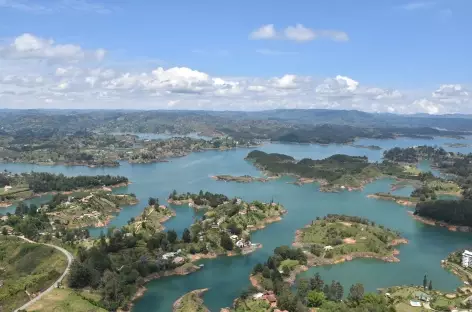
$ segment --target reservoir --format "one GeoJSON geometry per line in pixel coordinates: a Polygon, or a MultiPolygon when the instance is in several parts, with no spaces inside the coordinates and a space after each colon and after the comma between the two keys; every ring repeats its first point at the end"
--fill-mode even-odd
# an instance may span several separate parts
{"type": "MultiPolygon", "coordinates": [[[[222,174],[262,176],[260,172],[243,159],[251,149],[238,149],[227,151],[206,151],[171,160],[167,163],[143,164],[129,164],[123,161],[120,167],[100,168],[53,166],[41,166],[26,164],[0,164],[0,169],[15,172],[44,171],[69,175],[95,175],[99,174],[124,175],[133,183],[127,187],[113,190],[116,192],[134,192],[141,201],[138,205],[124,208],[109,226],[123,226],[130,218],[139,214],[146,205],[149,197],[158,197],[162,204],[174,189],[180,192],[197,192],[201,190],[224,194],[230,197],[240,197],[247,201],[255,200],[268,201],[273,200],[284,205],[288,212],[281,221],[252,234],[252,242],[263,243],[263,248],[248,256],[226,257],[200,261],[205,265],[201,270],[189,275],[168,277],[150,282],[146,294],[136,302],[132,312],[144,312],[171,311],[173,302],[187,292],[199,288],[210,288],[203,298],[211,312],[230,305],[249,284],[249,274],[256,263],[265,261],[276,246],[292,244],[296,230],[316,218],[331,213],[361,216],[398,231],[409,240],[409,244],[398,246],[400,263],[386,263],[375,260],[356,260],[332,266],[313,268],[300,275],[307,277],[319,271],[325,281],[340,280],[345,289],[358,282],[364,284],[367,291],[374,291],[380,287],[410,284],[420,285],[425,274],[432,280],[434,288],[446,291],[454,289],[461,284],[458,278],[441,268],[440,263],[449,253],[459,248],[470,247],[472,234],[450,232],[444,229],[424,225],[413,220],[407,213],[410,208],[398,205],[393,202],[370,199],[366,195],[377,192],[388,192],[393,181],[388,179],[379,180],[366,186],[363,191],[332,193],[320,192],[317,184],[298,186],[289,183],[292,179],[284,178],[266,183],[259,182],[246,184],[214,181],[210,176],[222,174]]],[[[468,153],[472,148],[449,148],[444,143],[471,143],[472,139],[461,140],[446,138],[428,140],[403,138],[395,140],[377,140],[365,139],[357,141],[357,145],[379,145],[383,150],[374,150],[346,145],[317,145],[267,144],[257,149],[269,152],[288,154],[298,159],[307,158],[320,159],[336,154],[367,156],[370,161],[381,161],[383,151],[394,146],[403,147],[421,145],[433,145],[442,146],[448,151],[468,153]]],[[[186,207],[173,207],[178,215],[164,224],[167,229],[175,229],[179,234],[192,223],[197,213],[186,207]]],[[[107,229],[91,229],[91,234],[96,236],[107,229]]],[[[39,204],[49,198],[36,198],[31,201],[39,204]]],[[[1,209],[0,213],[13,212],[15,207],[1,209]]],[[[420,170],[429,170],[428,164],[422,163],[420,170]]]]}

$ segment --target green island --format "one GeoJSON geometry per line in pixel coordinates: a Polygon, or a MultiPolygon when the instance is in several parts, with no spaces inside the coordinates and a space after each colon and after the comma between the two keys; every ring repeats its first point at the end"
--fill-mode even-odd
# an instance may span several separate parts
{"type": "Polygon", "coordinates": [[[246,159],[252,162],[256,167],[260,169],[268,176],[281,176],[288,175],[297,177],[297,184],[319,182],[321,185],[320,191],[336,191],[344,189],[351,190],[361,189],[366,184],[371,182],[376,179],[386,176],[402,177],[408,178],[413,176],[406,171],[404,167],[389,162],[377,163],[369,163],[367,157],[352,156],[337,154],[321,160],[314,160],[306,158],[297,162],[293,157],[286,155],[273,153],[271,154],[256,150],[251,152],[247,155],[246,159]]]}
{"type": "Polygon", "coordinates": [[[388,262],[398,262],[399,260],[395,257],[400,252],[392,247],[397,245],[408,243],[408,241],[400,236],[399,233],[376,224],[364,218],[351,216],[330,214],[321,219],[313,221],[303,229],[297,231],[295,241],[293,246],[301,248],[307,256],[309,260],[307,265],[312,266],[330,264],[334,264],[358,258],[374,258],[388,262]]]}
{"type": "Polygon", "coordinates": [[[0,236],[0,311],[12,311],[36,296],[40,292],[49,287],[61,276],[67,265],[67,259],[62,253],[51,247],[39,244],[30,243],[16,237],[0,236]]]}
{"type": "Polygon", "coordinates": [[[209,312],[208,308],[205,307],[203,302],[202,295],[209,289],[199,289],[190,292],[181,297],[174,303],[173,308],[173,312],[209,312]]]}
{"type": "Polygon", "coordinates": [[[262,182],[266,182],[270,181],[271,177],[253,177],[249,175],[238,176],[224,175],[219,175],[215,176],[212,176],[212,178],[218,181],[233,182],[241,183],[262,182]]]}
{"type": "Polygon", "coordinates": [[[61,174],[55,174],[40,172],[36,172],[16,174],[8,172],[2,172],[0,175],[0,207],[7,207],[15,203],[35,196],[39,196],[46,193],[69,192],[80,192],[95,189],[103,189],[109,191],[113,188],[129,185],[128,178],[121,176],[100,175],[96,176],[82,176],[68,177],[61,174]]]}

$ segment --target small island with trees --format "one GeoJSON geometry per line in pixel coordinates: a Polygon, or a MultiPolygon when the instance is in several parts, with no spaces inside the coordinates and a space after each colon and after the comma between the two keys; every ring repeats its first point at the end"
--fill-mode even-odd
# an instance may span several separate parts
{"type": "Polygon", "coordinates": [[[357,258],[373,258],[389,262],[398,262],[399,260],[395,256],[399,254],[398,250],[394,249],[394,246],[407,243],[408,241],[400,236],[398,232],[389,229],[375,223],[364,218],[344,215],[329,214],[325,217],[314,221],[302,229],[297,231],[295,241],[293,245],[302,249],[309,258],[308,265],[313,266],[338,263],[351,260],[357,258]]]}

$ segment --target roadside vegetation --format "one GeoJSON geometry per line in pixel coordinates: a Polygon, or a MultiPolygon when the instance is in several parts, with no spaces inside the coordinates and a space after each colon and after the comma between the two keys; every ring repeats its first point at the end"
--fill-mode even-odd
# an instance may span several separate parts
{"type": "Polygon", "coordinates": [[[53,248],[44,245],[28,243],[18,238],[1,235],[0,240],[0,309],[3,311],[12,311],[27,302],[38,293],[48,288],[61,276],[67,265],[67,259],[62,253],[53,248]]]}

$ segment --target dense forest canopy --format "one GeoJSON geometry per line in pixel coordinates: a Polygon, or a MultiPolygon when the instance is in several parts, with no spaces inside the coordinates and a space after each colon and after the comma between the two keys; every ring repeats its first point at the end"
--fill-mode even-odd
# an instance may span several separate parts
{"type": "Polygon", "coordinates": [[[451,224],[451,225],[468,226],[472,227],[472,200],[467,199],[465,200],[441,200],[424,202],[418,203],[415,210],[415,214],[424,217],[430,218],[439,221],[445,222],[451,224]]]}

